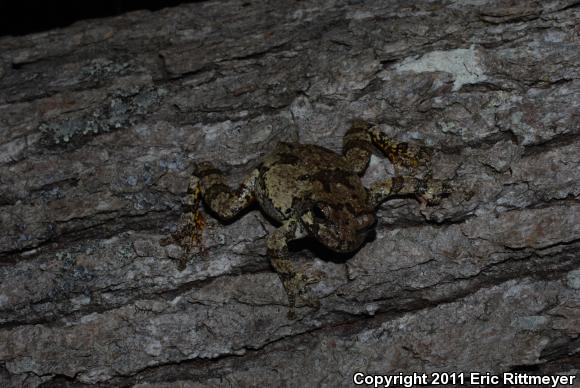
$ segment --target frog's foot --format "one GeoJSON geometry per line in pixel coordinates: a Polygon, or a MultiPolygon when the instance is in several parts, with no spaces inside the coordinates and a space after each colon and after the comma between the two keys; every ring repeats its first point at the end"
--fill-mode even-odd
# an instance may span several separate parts
{"type": "Polygon", "coordinates": [[[422,187],[418,191],[417,198],[421,205],[422,210],[427,206],[438,205],[444,197],[448,196],[454,191],[452,187],[449,182],[439,180],[431,179],[423,181],[422,187]]]}
{"type": "Polygon", "coordinates": [[[296,305],[303,305],[312,308],[316,310],[320,309],[321,304],[320,300],[316,297],[309,295],[308,296],[306,291],[301,291],[299,297],[298,295],[298,299],[299,303],[296,305]]]}
{"type": "Polygon", "coordinates": [[[321,303],[319,299],[314,297],[307,297],[302,294],[297,298],[301,303],[298,305],[289,305],[289,309],[287,314],[287,318],[291,320],[295,320],[298,318],[296,312],[296,307],[302,306],[306,306],[314,309],[319,311],[321,303]]]}
{"type": "Polygon", "coordinates": [[[387,153],[389,159],[393,164],[396,171],[401,170],[402,167],[407,168],[414,172],[426,171],[430,174],[431,166],[431,162],[433,151],[430,149],[420,145],[405,143],[397,143],[389,153],[387,153]]]}
{"type": "Polygon", "coordinates": [[[172,235],[159,239],[159,245],[163,247],[173,244],[175,241],[172,235]]]}
{"type": "Polygon", "coordinates": [[[161,239],[159,242],[161,246],[173,244],[180,246],[183,252],[177,260],[177,267],[180,271],[184,270],[192,253],[204,254],[205,250],[202,242],[203,232],[205,225],[205,221],[201,212],[197,208],[197,210],[183,214],[180,219],[178,226],[177,231],[170,236],[161,239]]]}
{"type": "Polygon", "coordinates": [[[291,302],[289,307],[288,318],[293,319],[297,318],[294,311],[296,307],[306,306],[318,310],[320,307],[320,300],[310,294],[308,287],[309,284],[320,282],[320,277],[317,276],[313,277],[308,277],[301,273],[297,273],[292,280],[292,284],[286,290],[288,294],[288,298],[291,302]],[[294,318],[290,317],[294,315],[294,318]]]}
{"type": "Polygon", "coordinates": [[[184,225],[181,242],[180,245],[184,251],[179,260],[178,261],[178,268],[180,271],[184,270],[190,257],[193,252],[200,254],[204,254],[205,250],[203,244],[203,232],[205,225],[205,221],[201,213],[198,208],[193,214],[188,214],[188,220],[186,225],[184,225]]]}
{"type": "Polygon", "coordinates": [[[165,246],[171,244],[177,244],[182,248],[183,252],[181,256],[178,260],[178,269],[181,270],[185,269],[189,256],[192,251],[203,252],[202,236],[205,223],[200,207],[202,195],[202,191],[201,180],[196,176],[191,176],[189,182],[186,196],[183,200],[183,205],[184,211],[179,220],[176,231],[169,237],[164,238],[159,241],[160,245],[165,246]]]}
{"type": "Polygon", "coordinates": [[[320,306],[320,301],[316,298],[309,296],[308,285],[319,282],[322,278],[321,274],[317,273],[312,275],[308,275],[296,269],[292,261],[285,259],[272,259],[271,261],[281,280],[287,295],[289,307],[288,316],[289,319],[296,319],[296,315],[295,308],[301,306],[306,306],[318,309],[320,306]]]}
{"type": "Polygon", "coordinates": [[[300,273],[300,275],[302,282],[306,285],[315,284],[320,282],[323,278],[323,273],[319,271],[307,274],[305,273],[300,273]]]}
{"type": "Polygon", "coordinates": [[[320,303],[319,299],[308,295],[309,293],[307,289],[308,285],[317,283],[322,280],[322,273],[318,273],[307,275],[304,273],[299,273],[295,275],[300,278],[299,281],[301,287],[298,291],[298,299],[300,303],[306,306],[318,309],[320,308],[320,303]]]}

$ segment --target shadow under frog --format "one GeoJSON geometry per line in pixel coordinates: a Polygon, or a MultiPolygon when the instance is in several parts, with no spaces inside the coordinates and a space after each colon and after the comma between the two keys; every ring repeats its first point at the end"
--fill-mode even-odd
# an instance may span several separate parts
{"type": "Polygon", "coordinates": [[[324,247],[323,252],[334,252],[338,259],[347,257],[358,250],[374,231],[376,209],[383,202],[391,198],[409,195],[415,196],[423,206],[437,204],[442,196],[450,192],[448,185],[440,180],[431,179],[430,162],[430,151],[426,148],[390,139],[375,126],[364,121],[355,120],[343,139],[342,156],[321,146],[282,142],[248,175],[237,189],[230,188],[223,173],[208,162],[198,163],[190,180],[182,214],[176,232],[161,241],[162,245],[176,243],[182,247],[184,252],[178,264],[179,269],[184,269],[192,251],[202,249],[201,237],[205,222],[199,208],[202,199],[211,212],[222,221],[231,221],[251,206],[258,206],[270,220],[280,226],[268,236],[267,249],[271,264],[279,276],[288,296],[289,318],[294,319],[297,304],[319,308],[319,301],[308,296],[307,285],[321,280],[316,276],[306,276],[289,257],[289,243],[299,240],[315,241],[324,247]],[[375,183],[367,189],[360,180],[368,165],[374,146],[383,152],[395,167],[396,176],[375,183]],[[398,174],[399,167],[406,167],[413,171],[424,167],[423,178],[398,174]]]}

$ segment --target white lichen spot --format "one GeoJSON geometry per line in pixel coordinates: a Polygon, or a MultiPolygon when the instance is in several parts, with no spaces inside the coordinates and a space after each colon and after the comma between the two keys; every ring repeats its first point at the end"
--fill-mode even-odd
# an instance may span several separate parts
{"type": "Polygon", "coordinates": [[[347,13],[346,17],[347,19],[362,20],[371,18],[377,15],[370,11],[356,10],[352,12],[347,13]]]}
{"type": "Polygon", "coordinates": [[[376,338],[376,330],[369,329],[359,333],[356,337],[356,343],[362,344],[366,343],[371,342],[376,338]]]}
{"type": "Polygon", "coordinates": [[[512,113],[511,118],[511,122],[513,125],[517,125],[520,124],[523,117],[523,112],[519,111],[515,111],[517,112],[512,113]]]}
{"type": "Polygon", "coordinates": [[[448,133],[457,134],[461,132],[461,128],[458,127],[456,123],[452,122],[437,122],[437,124],[442,133],[448,133]]]}
{"type": "Polygon", "coordinates": [[[96,367],[85,372],[81,373],[76,378],[81,382],[89,384],[94,384],[105,381],[110,380],[112,372],[109,367],[96,367]]]}
{"type": "Polygon", "coordinates": [[[548,31],[543,35],[543,39],[545,42],[554,43],[560,43],[565,42],[568,37],[568,33],[561,31],[548,31]]]}
{"type": "Polygon", "coordinates": [[[96,205],[96,211],[103,211],[110,210],[112,206],[110,202],[108,201],[98,201],[96,205]]]}
{"type": "Polygon", "coordinates": [[[580,270],[576,270],[568,273],[566,278],[567,284],[569,287],[577,290],[580,290],[580,270]]]}
{"type": "Polygon", "coordinates": [[[7,296],[2,294],[1,296],[0,294],[0,309],[2,309],[9,305],[8,304],[9,300],[7,296]]]}
{"type": "Polygon", "coordinates": [[[365,307],[366,312],[371,316],[374,316],[376,312],[377,310],[378,312],[379,307],[377,304],[373,303],[369,304],[368,303],[365,307]]]}
{"type": "Polygon", "coordinates": [[[290,106],[290,111],[294,120],[303,121],[311,118],[313,114],[313,110],[312,105],[309,99],[305,96],[298,96],[294,100],[290,106]]]}
{"type": "Polygon", "coordinates": [[[155,339],[146,345],[145,349],[145,353],[151,356],[152,356],[156,357],[160,355],[162,350],[162,345],[160,341],[155,339]]]}
{"type": "Polygon", "coordinates": [[[24,356],[26,357],[19,357],[6,362],[5,365],[6,369],[13,374],[19,374],[31,372],[37,374],[38,374],[41,369],[37,362],[31,357],[24,356]]]}
{"type": "Polygon", "coordinates": [[[453,90],[456,91],[460,89],[463,84],[474,84],[483,81],[487,79],[477,50],[473,46],[468,49],[458,49],[446,51],[435,51],[428,53],[417,59],[406,59],[395,67],[395,71],[400,72],[417,72],[415,73],[442,71],[452,74],[454,78],[453,90]]]}
{"type": "Polygon", "coordinates": [[[229,119],[225,121],[220,123],[205,126],[201,128],[205,138],[206,142],[212,142],[217,140],[220,134],[228,131],[228,129],[232,127],[232,123],[229,119]]]}
{"type": "Polygon", "coordinates": [[[88,314],[80,318],[80,323],[83,324],[87,324],[92,322],[96,320],[100,317],[100,314],[99,314],[95,312],[95,313],[88,314]]]}
{"type": "Polygon", "coordinates": [[[8,163],[14,160],[17,160],[19,155],[26,149],[27,145],[27,139],[23,137],[0,145],[0,163],[8,163]]]}
{"type": "Polygon", "coordinates": [[[87,305],[91,302],[91,298],[88,296],[84,295],[80,295],[80,296],[73,298],[70,301],[74,308],[75,309],[77,309],[83,306],[87,305]]]}
{"type": "Polygon", "coordinates": [[[512,322],[512,326],[524,330],[531,331],[538,330],[544,327],[548,323],[548,319],[544,316],[524,316],[522,317],[518,317],[512,322]]]}

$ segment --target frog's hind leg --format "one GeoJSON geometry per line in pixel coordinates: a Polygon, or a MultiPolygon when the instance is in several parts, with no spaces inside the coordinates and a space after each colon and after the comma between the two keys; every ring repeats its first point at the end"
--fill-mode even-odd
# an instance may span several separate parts
{"type": "Polygon", "coordinates": [[[205,162],[199,164],[196,169],[195,174],[200,180],[203,199],[212,212],[219,218],[225,221],[231,220],[237,216],[248,207],[256,201],[255,190],[258,174],[258,170],[254,170],[240,185],[236,190],[231,189],[228,185],[225,177],[220,170],[214,168],[212,164],[205,162]]]}
{"type": "Polygon", "coordinates": [[[419,145],[402,142],[398,142],[390,138],[386,135],[377,127],[372,127],[368,129],[373,144],[385,154],[397,172],[402,167],[407,167],[414,170],[420,167],[425,167],[430,170],[431,151],[427,148],[419,145]]]}
{"type": "Polygon", "coordinates": [[[237,216],[255,200],[254,189],[257,176],[257,170],[247,177],[236,191],[227,186],[225,176],[209,162],[199,163],[195,168],[194,174],[190,179],[186,197],[184,201],[184,210],[180,219],[177,230],[170,238],[166,238],[160,241],[162,246],[174,242],[182,247],[183,253],[178,262],[178,269],[184,270],[192,250],[203,251],[202,236],[205,223],[200,207],[202,197],[211,210],[221,219],[229,220],[237,216]]]}
{"type": "Polygon", "coordinates": [[[288,319],[296,319],[295,308],[298,301],[305,305],[319,309],[320,304],[318,300],[310,298],[306,296],[307,292],[306,285],[320,281],[319,276],[309,276],[305,274],[298,269],[293,261],[289,259],[288,246],[288,242],[300,238],[305,237],[306,233],[299,221],[289,220],[277,229],[269,236],[267,244],[268,248],[268,253],[272,266],[276,271],[283,285],[287,295],[289,304],[288,319]]]}
{"type": "Polygon", "coordinates": [[[423,179],[407,176],[397,176],[373,184],[369,190],[372,203],[375,207],[379,205],[391,197],[409,195],[415,195],[421,204],[424,206],[428,204],[433,205],[439,203],[442,196],[451,193],[451,188],[449,184],[443,181],[429,178],[423,179]]]}

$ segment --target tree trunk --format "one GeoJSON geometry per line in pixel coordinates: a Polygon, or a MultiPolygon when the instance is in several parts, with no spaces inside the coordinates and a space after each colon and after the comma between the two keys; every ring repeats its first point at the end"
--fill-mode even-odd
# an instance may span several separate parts
{"type": "MultiPolygon", "coordinates": [[[[127,386],[152,387],[186,386],[352,386],[355,372],[383,375],[418,372],[475,372],[579,375],[580,367],[580,136],[580,4],[577,0],[521,1],[248,1],[223,0],[184,5],[156,12],[134,12],[119,17],[79,22],[67,28],[32,35],[0,38],[0,387],[127,386]],[[354,117],[372,120],[392,137],[434,147],[434,176],[462,187],[439,205],[422,209],[416,200],[403,198],[385,203],[379,210],[376,237],[351,257],[341,261],[308,246],[296,246],[291,255],[300,264],[324,273],[321,281],[310,288],[322,301],[321,309],[299,308],[297,320],[287,320],[286,294],[266,255],[265,238],[275,227],[256,209],[227,226],[208,216],[204,255],[196,255],[182,273],[176,267],[177,246],[161,247],[158,242],[176,226],[193,161],[209,160],[222,167],[236,183],[280,140],[313,143],[339,151],[342,137],[354,117]]],[[[392,171],[392,166],[378,154],[364,179],[367,183],[392,171]]]]}

